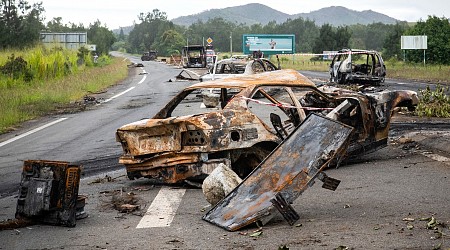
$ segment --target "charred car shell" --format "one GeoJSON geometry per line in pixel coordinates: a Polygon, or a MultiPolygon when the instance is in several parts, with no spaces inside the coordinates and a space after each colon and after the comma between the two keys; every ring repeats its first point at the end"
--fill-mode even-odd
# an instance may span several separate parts
{"type": "Polygon", "coordinates": [[[341,84],[353,83],[370,84],[376,85],[382,82],[384,82],[386,74],[386,66],[379,52],[371,50],[344,49],[339,51],[333,58],[329,68],[330,76],[330,82],[335,82],[341,84]]]}
{"type": "Polygon", "coordinates": [[[247,175],[297,126],[302,122],[309,113],[327,114],[345,101],[347,106],[341,113],[335,114],[337,120],[355,128],[355,132],[351,136],[351,145],[346,156],[377,149],[386,145],[391,116],[395,107],[404,106],[412,108],[417,104],[417,94],[412,91],[395,91],[370,94],[364,94],[332,87],[317,88],[313,82],[294,70],[278,70],[272,72],[221,79],[214,81],[198,83],[186,88],[175,97],[151,119],[146,119],[123,126],[116,131],[116,140],[121,143],[124,153],[118,161],[126,166],[128,177],[132,179],[143,177],[159,179],[169,184],[192,179],[202,179],[221,163],[229,166],[243,178],[247,175]],[[205,107],[205,96],[212,96],[218,100],[216,106],[205,107]],[[189,114],[178,114],[178,108],[185,110],[189,114]]]}
{"type": "Polygon", "coordinates": [[[253,74],[277,70],[280,68],[276,66],[269,60],[264,58],[248,60],[238,59],[230,58],[232,59],[224,59],[219,61],[215,63],[213,67],[209,69],[208,73],[201,76],[199,80],[202,82],[211,80],[220,79],[236,76],[242,74],[253,74]]]}

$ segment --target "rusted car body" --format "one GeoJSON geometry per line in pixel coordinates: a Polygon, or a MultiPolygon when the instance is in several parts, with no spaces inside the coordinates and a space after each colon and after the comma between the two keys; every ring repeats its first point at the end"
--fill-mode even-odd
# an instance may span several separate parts
{"type": "Polygon", "coordinates": [[[232,58],[230,59],[224,59],[216,62],[212,68],[210,68],[209,72],[201,76],[200,79],[201,82],[206,81],[226,78],[231,77],[242,74],[253,74],[265,72],[270,71],[278,70],[279,68],[273,64],[270,60],[262,58],[260,59],[245,60],[232,58]]]}
{"type": "Polygon", "coordinates": [[[386,67],[381,56],[377,51],[369,50],[348,49],[344,49],[339,51],[333,58],[329,68],[330,76],[330,81],[342,84],[352,83],[377,85],[384,82],[386,74],[386,67]]]}
{"type": "Polygon", "coordinates": [[[331,87],[317,88],[313,82],[294,70],[278,70],[274,71],[238,77],[233,77],[195,84],[183,90],[152,118],[135,122],[119,128],[116,133],[116,140],[121,143],[124,153],[118,161],[126,166],[128,177],[132,179],[143,177],[159,179],[167,183],[174,183],[186,180],[202,179],[221,163],[231,167],[240,177],[246,177],[274,149],[311,113],[326,114],[345,102],[346,108],[340,113],[333,114],[335,119],[354,128],[345,157],[373,150],[386,145],[391,117],[395,108],[403,106],[413,108],[417,103],[417,94],[412,91],[389,91],[373,94],[364,94],[331,87]],[[217,107],[207,107],[203,102],[204,96],[217,97],[217,107]]]}

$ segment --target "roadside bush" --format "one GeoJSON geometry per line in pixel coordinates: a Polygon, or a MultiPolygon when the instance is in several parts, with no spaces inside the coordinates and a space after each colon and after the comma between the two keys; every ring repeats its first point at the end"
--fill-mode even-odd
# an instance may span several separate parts
{"type": "Polygon", "coordinates": [[[442,87],[441,85],[437,85],[436,89],[433,91],[428,87],[424,90],[420,90],[421,98],[416,109],[416,114],[421,117],[425,116],[428,117],[433,117],[450,118],[450,97],[446,93],[449,89],[449,87],[442,87]]]}
{"type": "Polygon", "coordinates": [[[17,57],[13,54],[10,56],[8,56],[8,61],[2,66],[0,68],[1,73],[8,77],[13,79],[15,80],[21,78],[23,78],[24,81],[28,82],[32,80],[33,79],[33,75],[27,66],[28,64],[21,56],[17,57]]]}

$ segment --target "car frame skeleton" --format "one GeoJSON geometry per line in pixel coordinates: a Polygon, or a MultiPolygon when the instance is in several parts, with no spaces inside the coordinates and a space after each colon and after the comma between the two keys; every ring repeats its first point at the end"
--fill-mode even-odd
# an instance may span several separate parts
{"type": "Polygon", "coordinates": [[[230,167],[243,178],[253,170],[311,113],[320,113],[354,128],[354,132],[350,135],[350,145],[341,159],[363,152],[370,152],[386,145],[391,117],[396,107],[406,107],[413,108],[417,103],[417,94],[412,91],[384,91],[379,93],[365,94],[327,86],[318,88],[308,79],[293,69],[275,71],[198,83],[186,88],[175,97],[151,119],[146,119],[123,126],[116,131],[116,140],[121,143],[124,153],[118,161],[126,166],[128,177],[132,179],[143,177],[158,179],[166,183],[175,183],[187,180],[200,180],[210,173],[217,166],[222,163],[230,167]],[[211,95],[217,98],[217,107],[209,108],[202,105],[206,90],[211,95]],[[188,114],[177,114],[177,108],[186,109],[188,114]],[[194,97],[184,102],[189,95],[194,97]],[[340,105],[339,112],[335,112],[340,105]]]}
{"type": "Polygon", "coordinates": [[[370,84],[376,85],[384,82],[386,74],[386,67],[381,56],[377,51],[369,50],[348,49],[344,49],[337,52],[333,58],[329,68],[330,78],[330,82],[335,82],[341,84],[353,83],[370,84]]]}
{"type": "Polygon", "coordinates": [[[201,76],[199,80],[202,82],[205,81],[220,79],[241,75],[255,74],[270,71],[278,70],[281,68],[276,66],[269,60],[264,58],[245,60],[230,58],[232,59],[224,59],[216,62],[213,67],[209,69],[208,73],[201,76]]]}

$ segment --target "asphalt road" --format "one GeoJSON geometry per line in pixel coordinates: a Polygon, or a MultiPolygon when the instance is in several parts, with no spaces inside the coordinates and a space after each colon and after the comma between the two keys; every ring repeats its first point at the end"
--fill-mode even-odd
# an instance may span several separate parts
{"type": "MultiPolygon", "coordinates": [[[[124,82],[112,88],[105,93],[95,96],[100,104],[89,107],[87,111],[73,114],[69,113],[51,116],[24,124],[24,126],[15,132],[0,136],[0,162],[0,195],[10,194],[17,191],[21,176],[23,160],[60,160],[83,165],[86,174],[117,169],[121,167],[117,162],[122,151],[119,143],[115,142],[115,131],[122,125],[153,116],[165,104],[182,88],[190,84],[186,82],[167,82],[178,74],[181,70],[156,62],[142,62],[146,66],[142,68],[132,68],[131,77],[124,82]],[[7,143],[10,140],[31,130],[36,129],[56,121],[60,122],[17,140],[7,143]],[[108,101],[112,97],[122,93],[124,94],[108,101]]],[[[137,63],[140,59],[131,57],[131,60],[137,63]]]]}
{"type": "MultiPolygon", "coordinates": [[[[292,204],[301,217],[295,226],[289,226],[280,215],[263,227],[260,235],[253,235],[258,228],[252,227],[236,232],[228,232],[200,219],[209,210],[201,190],[181,185],[163,186],[148,180],[131,181],[126,178],[124,169],[116,163],[121,150],[114,137],[115,130],[124,124],[152,116],[181,88],[190,84],[189,82],[166,82],[179,73],[180,69],[155,62],[144,62],[144,68],[133,68],[129,79],[96,97],[103,102],[82,113],[56,115],[29,123],[14,133],[0,137],[0,143],[4,143],[42,125],[55,121],[59,122],[34,133],[4,145],[0,149],[0,221],[13,218],[17,201],[15,196],[20,178],[22,160],[31,159],[60,160],[83,164],[86,174],[80,186],[80,192],[88,197],[85,209],[90,217],[78,221],[76,228],[71,228],[43,225],[34,225],[14,230],[0,231],[0,249],[277,249],[284,246],[290,249],[334,249],[339,247],[351,249],[431,249],[441,244],[441,249],[448,249],[450,245],[450,198],[450,155],[437,151],[444,158],[434,158],[425,144],[397,143],[393,140],[388,147],[360,158],[337,169],[328,169],[327,174],[342,181],[336,192],[323,189],[317,183],[292,204]],[[129,214],[120,213],[112,207],[113,200],[133,194],[137,199],[140,210],[129,214]],[[427,221],[419,220],[433,217],[441,224],[435,225],[436,229],[427,229],[427,221]],[[164,196],[167,192],[172,199],[170,204],[164,203],[164,196]],[[156,211],[157,216],[150,218],[153,213],[145,214],[149,210],[156,211]]],[[[398,126],[393,139],[414,131],[425,130],[420,127],[398,126]]],[[[443,126],[434,129],[442,143],[448,143],[448,127],[443,126]]],[[[139,58],[130,58],[135,62],[140,62],[139,58]]]]}

